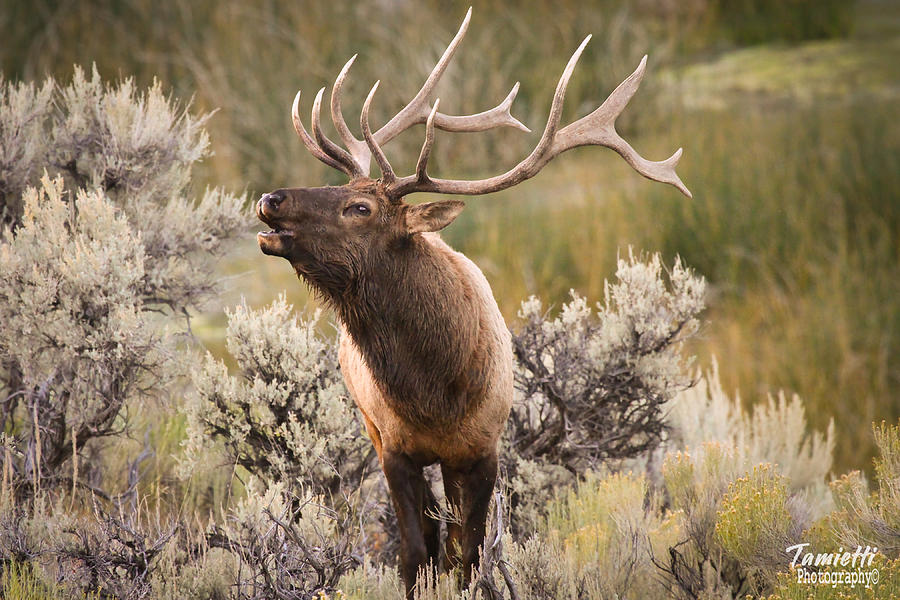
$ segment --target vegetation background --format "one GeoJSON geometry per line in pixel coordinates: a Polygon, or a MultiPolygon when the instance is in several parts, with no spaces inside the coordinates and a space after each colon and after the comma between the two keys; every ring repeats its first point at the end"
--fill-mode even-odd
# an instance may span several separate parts
{"type": "MultiPolygon", "coordinates": [[[[477,112],[501,100],[516,80],[523,85],[512,112],[536,133],[439,134],[432,164],[437,174],[455,177],[486,176],[506,169],[529,151],[541,130],[555,83],[568,56],[587,33],[595,34],[570,84],[564,122],[587,113],[649,53],[648,75],[620,122],[620,130],[646,158],[664,158],[680,145],[686,150],[678,172],[694,193],[693,201],[637,176],[613,153],[594,148],[571,151],[547,167],[539,177],[504,193],[475,199],[444,237],[483,268],[508,321],[514,325],[521,300],[532,294],[559,308],[573,289],[588,299],[602,299],[605,280],[615,271],[617,254],[629,246],[661,254],[669,264],[677,254],[710,283],[704,324],[691,348],[705,369],[716,355],[723,388],[754,403],[783,389],[803,396],[811,428],[822,431],[835,418],[835,473],[861,468],[872,474],[876,451],[870,423],[900,418],[900,218],[900,4],[891,1],[659,0],[562,1],[476,3],[469,33],[438,91],[444,108],[455,113],[477,112]]],[[[347,58],[359,52],[346,89],[345,112],[350,116],[376,78],[386,83],[372,114],[376,123],[385,121],[417,90],[462,19],[469,2],[383,0],[300,2],[101,0],[90,1],[0,0],[0,70],[7,80],[71,79],[74,65],[95,66],[105,81],[133,76],[139,90],[158,80],[177,98],[193,98],[193,111],[219,110],[206,125],[214,154],[194,171],[193,185],[246,189],[251,197],[280,186],[341,183],[340,177],[307,154],[291,129],[288,106],[301,87],[306,111],[316,89],[329,85],[347,58]]],[[[225,346],[226,318],[222,309],[246,297],[251,308],[269,304],[283,289],[296,307],[316,305],[285,262],[260,256],[252,227],[219,267],[228,280],[226,293],[193,312],[192,327],[205,346],[234,366],[225,346]]],[[[154,470],[158,486],[170,480],[185,428],[182,416],[149,412],[138,417],[154,425],[154,470]]],[[[232,480],[223,476],[194,491],[196,506],[219,507],[232,480]]],[[[411,132],[392,144],[392,160],[411,171],[421,138],[411,132]]]]}
{"type": "MultiPolygon", "coordinates": [[[[888,0],[785,2],[754,0],[600,0],[476,3],[470,32],[439,90],[443,106],[458,114],[480,110],[499,101],[516,80],[523,84],[513,112],[536,133],[440,134],[434,160],[436,173],[453,177],[482,176],[504,170],[528,152],[540,132],[560,69],[585,34],[594,34],[570,87],[564,120],[582,115],[597,104],[648,53],[651,61],[642,87],[620,122],[624,134],[645,157],[662,158],[681,145],[686,151],[679,170],[696,197],[687,201],[670,189],[643,181],[610,151],[579,149],[554,162],[536,179],[507,192],[469,201],[470,207],[446,235],[451,244],[473,258],[488,275],[505,316],[512,322],[520,301],[532,293],[559,307],[571,288],[596,299],[620,249],[630,245],[671,258],[677,254],[710,280],[712,290],[706,328],[696,347],[704,365],[716,354],[725,387],[752,399],[783,388],[805,397],[813,424],[821,428],[835,416],[838,432],[837,467],[869,467],[873,450],[869,422],[900,417],[900,125],[896,117],[900,78],[900,4],[888,0]]],[[[176,97],[193,98],[197,110],[219,109],[208,126],[215,155],[202,166],[195,182],[249,190],[251,197],[279,186],[341,183],[341,176],[309,157],[290,128],[289,106],[296,89],[304,89],[304,113],[318,87],[330,85],[346,58],[360,53],[348,83],[345,111],[359,106],[373,80],[388,82],[374,108],[373,121],[382,122],[414,94],[463,17],[469,1],[272,2],[157,0],[28,1],[2,0],[0,66],[7,79],[71,78],[72,64],[95,65],[106,80],[131,75],[141,87],[158,78],[176,97]]],[[[285,288],[296,305],[306,305],[306,293],[285,263],[260,257],[251,230],[222,269],[232,277],[222,307],[245,295],[253,307],[268,302],[285,288]]],[[[199,317],[194,331],[221,354],[225,318],[215,305],[199,317]]],[[[413,132],[396,141],[391,154],[410,170],[420,141],[413,132]]]]}

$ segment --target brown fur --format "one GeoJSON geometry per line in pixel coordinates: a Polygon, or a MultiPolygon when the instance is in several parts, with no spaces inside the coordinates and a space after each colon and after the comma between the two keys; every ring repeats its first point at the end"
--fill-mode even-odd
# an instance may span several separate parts
{"type": "Polygon", "coordinates": [[[435,554],[433,535],[436,525],[421,515],[430,492],[421,476],[421,467],[440,461],[446,483],[454,481],[446,496],[460,505],[469,523],[449,528],[448,557],[467,569],[471,567],[484,534],[484,517],[496,473],[496,448],[512,403],[512,353],[509,333],[484,276],[474,263],[445,244],[435,232],[450,222],[463,206],[454,200],[412,206],[386,197],[379,183],[368,179],[340,187],[283,189],[264,196],[257,205],[258,216],[277,231],[258,236],[262,252],[287,258],[298,274],[334,307],[341,324],[340,364],[349,390],[364,417],[366,427],[387,476],[401,528],[403,575],[409,591],[414,583],[416,570],[435,554]],[[452,559],[451,543],[461,545],[462,557],[452,559]]]}

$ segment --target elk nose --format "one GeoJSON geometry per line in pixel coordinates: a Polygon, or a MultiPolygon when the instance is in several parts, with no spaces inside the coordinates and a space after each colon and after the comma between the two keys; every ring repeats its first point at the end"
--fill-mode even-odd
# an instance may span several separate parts
{"type": "Polygon", "coordinates": [[[284,200],[284,195],[278,192],[273,193],[268,193],[263,195],[260,200],[260,205],[269,207],[273,210],[277,210],[279,206],[284,200]]]}
{"type": "Polygon", "coordinates": [[[279,192],[263,194],[257,203],[256,208],[257,214],[261,219],[263,214],[268,214],[272,216],[278,211],[279,206],[285,198],[283,194],[279,192]]]}

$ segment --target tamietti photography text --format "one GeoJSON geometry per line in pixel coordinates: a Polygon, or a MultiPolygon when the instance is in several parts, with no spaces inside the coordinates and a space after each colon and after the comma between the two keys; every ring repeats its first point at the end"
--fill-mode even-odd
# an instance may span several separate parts
{"type": "Polygon", "coordinates": [[[859,585],[868,588],[879,583],[880,573],[878,568],[872,567],[873,560],[878,553],[878,548],[858,546],[853,552],[846,551],[841,547],[836,552],[814,553],[810,550],[810,543],[798,543],[787,548],[785,552],[792,554],[791,565],[799,584],[846,586],[852,589],[859,585]]]}

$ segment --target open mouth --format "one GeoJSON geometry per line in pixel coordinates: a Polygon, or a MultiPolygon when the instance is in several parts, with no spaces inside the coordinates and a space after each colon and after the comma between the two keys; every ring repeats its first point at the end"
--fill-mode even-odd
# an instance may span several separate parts
{"type": "Polygon", "coordinates": [[[271,230],[257,233],[259,236],[268,237],[273,236],[277,236],[290,235],[289,231],[282,229],[276,228],[271,230]]]}
{"type": "Polygon", "coordinates": [[[261,221],[273,229],[257,233],[260,239],[292,237],[293,233],[291,231],[280,226],[277,218],[271,215],[267,215],[262,200],[256,204],[256,215],[261,221]]]}
{"type": "Polygon", "coordinates": [[[276,256],[285,256],[292,244],[293,240],[293,233],[288,230],[280,228],[276,226],[273,230],[257,232],[257,241],[259,246],[263,253],[276,256]]]}
{"type": "Polygon", "coordinates": [[[257,212],[258,217],[268,226],[272,227],[272,229],[268,231],[260,232],[259,236],[263,237],[284,236],[292,235],[290,231],[279,226],[279,224],[273,219],[268,217],[262,213],[259,209],[257,212]]]}
{"type": "Polygon", "coordinates": [[[276,227],[268,231],[258,232],[257,237],[260,244],[266,244],[281,247],[290,242],[294,237],[294,233],[289,230],[276,227]]]}

